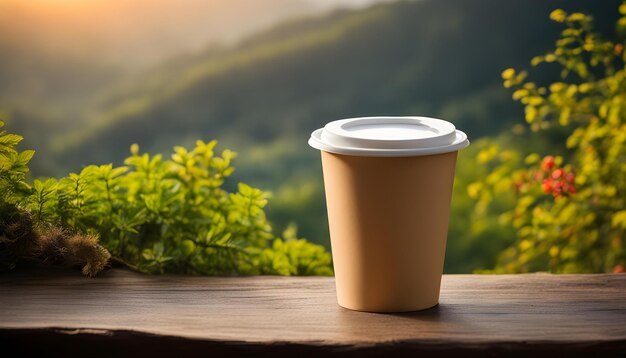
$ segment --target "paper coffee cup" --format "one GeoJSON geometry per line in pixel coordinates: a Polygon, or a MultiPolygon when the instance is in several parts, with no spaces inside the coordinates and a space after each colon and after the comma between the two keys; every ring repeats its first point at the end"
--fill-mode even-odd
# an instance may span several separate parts
{"type": "Polygon", "coordinates": [[[363,117],[334,121],[312,133],[309,144],[321,153],[338,304],[349,309],[374,312],[398,312],[419,310],[433,307],[438,303],[445,252],[451,198],[457,151],[469,145],[468,137],[447,121],[424,117],[363,117]]]}

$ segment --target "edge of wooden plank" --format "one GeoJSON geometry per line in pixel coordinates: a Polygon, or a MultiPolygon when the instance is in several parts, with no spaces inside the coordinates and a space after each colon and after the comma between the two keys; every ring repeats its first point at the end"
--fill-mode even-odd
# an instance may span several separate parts
{"type": "MultiPolygon", "coordinates": [[[[260,279],[264,278],[282,280],[318,280],[333,280],[334,276],[292,276],[270,275],[219,275],[215,276],[172,274],[147,274],[120,267],[113,267],[107,269],[97,276],[92,278],[83,276],[79,270],[68,267],[58,266],[33,265],[34,266],[19,267],[13,270],[0,272],[0,279],[9,282],[17,282],[26,279],[46,279],[53,278],[58,279],[62,278],[83,281],[88,283],[121,278],[128,278],[148,280],[174,280],[179,279],[184,281],[188,280],[219,279],[260,279]]],[[[442,278],[467,278],[471,277],[498,280],[523,279],[535,279],[539,278],[572,280],[584,277],[592,277],[596,278],[626,280],[626,274],[606,273],[590,273],[557,274],[546,272],[533,272],[518,274],[500,274],[444,273],[442,278]]]]}
{"type": "Polygon", "coordinates": [[[301,342],[276,341],[271,343],[188,338],[177,336],[159,335],[145,332],[128,330],[74,329],[51,327],[32,329],[12,329],[0,328],[0,344],[11,352],[52,356],[74,356],[109,357],[117,355],[126,356],[135,355],[159,357],[164,356],[192,357],[213,354],[217,356],[235,355],[247,357],[257,357],[261,354],[271,354],[278,357],[299,355],[299,357],[320,356],[363,357],[386,356],[392,353],[396,356],[412,356],[418,353],[426,356],[449,357],[519,356],[523,356],[533,352],[533,358],[565,353],[569,356],[587,356],[600,353],[609,355],[626,353],[626,339],[612,340],[593,340],[562,343],[536,341],[530,342],[470,342],[400,341],[370,344],[336,344],[319,341],[301,342]]]}

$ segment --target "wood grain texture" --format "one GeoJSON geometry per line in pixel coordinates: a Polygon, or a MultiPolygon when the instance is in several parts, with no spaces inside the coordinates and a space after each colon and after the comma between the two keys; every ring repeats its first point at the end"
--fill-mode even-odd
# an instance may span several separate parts
{"type": "Polygon", "coordinates": [[[205,277],[147,276],[115,268],[94,279],[87,279],[74,272],[55,270],[17,272],[0,275],[0,340],[1,344],[35,341],[52,343],[91,342],[89,347],[97,347],[99,342],[111,352],[117,339],[127,351],[133,347],[164,352],[178,344],[187,348],[199,345],[226,354],[237,347],[245,347],[252,356],[257,352],[254,347],[279,348],[280,352],[301,352],[304,346],[312,354],[321,349],[346,354],[384,354],[389,351],[411,353],[418,351],[481,352],[485,349],[510,353],[537,349],[545,353],[556,350],[582,352],[596,350],[626,355],[626,275],[444,275],[440,305],[427,311],[399,314],[374,314],[347,310],[337,306],[333,279],[321,277],[205,277]]]}

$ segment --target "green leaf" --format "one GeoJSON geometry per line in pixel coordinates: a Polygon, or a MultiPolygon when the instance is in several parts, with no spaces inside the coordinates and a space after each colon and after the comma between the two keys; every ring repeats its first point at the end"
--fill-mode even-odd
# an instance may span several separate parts
{"type": "Polygon", "coordinates": [[[164,250],[164,245],[162,242],[158,242],[153,245],[153,251],[156,258],[163,256],[164,250]]]}
{"type": "Polygon", "coordinates": [[[249,197],[253,195],[253,188],[244,183],[238,183],[238,188],[240,193],[244,196],[249,197]]]}
{"type": "Polygon", "coordinates": [[[196,248],[196,246],[194,242],[190,240],[183,240],[180,245],[181,253],[182,251],[183,255],[188,256],[194,252],[196,248]]]}
{"type": "Polygon", "coordinates": [[[611,224],[612,226],[617,228],[626,229],[626,210],[622,210],[617,212],[612,215],[611,224]]]}
{"type": "Polygon", "coordinates": [[[18,156],[18,158],[17,162],[21,165],[27,165],[30,160],[31,160],[35,153],[35,151],[33,150],[24,150],[26,151],[22,151],[18,156]]]}
{"type": "Polygon", "coordinates": [[[115,178],[120,176],[128,171],[128,167],[123,166],[111,170],[110,172],[110,176],[111,178],[115,178]]]}
{"type": "Polygon", "coordinates": [[[502,79],[507,80],[512,79],[515,75],[516,73],[514,69],[513,68],[509,68],[505,70],[501,73],[502,79]]]}
{"type": "Polygon", "coordinates": [[[14,147],[18,145],[23,139],[23,137],[15,134],[6,134],[1,136],[0,137],[0,145],[11,147],[14,147]]]}

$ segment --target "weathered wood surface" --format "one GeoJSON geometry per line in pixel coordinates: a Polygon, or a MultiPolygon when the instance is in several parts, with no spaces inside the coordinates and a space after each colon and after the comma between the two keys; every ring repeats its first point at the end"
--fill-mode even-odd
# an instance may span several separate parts
{"type": "Polygon", "coordinates": [[[626,356],[626,275],[444,275],[440,305],[427,311],[401,314],[376,314],[346,310],[336,304],[333,278],[318,277],[205,277],[147,276],[114,268],[95,279],[83,278],[75,272],[59,270],[16,272],[0,275],[0,344],[30,352],[42,352],[48,345],[60,353],[65,349],[83,350],[87,353],[143,352],[230,353],[257,354],[260,348],[265,353],[332,353],[340,355],[383,355],[391,351],[408,355],[417,352],[465,354],[528,352],[544,353],[559,352],[582,353],[596,350],[626,356]]]}

